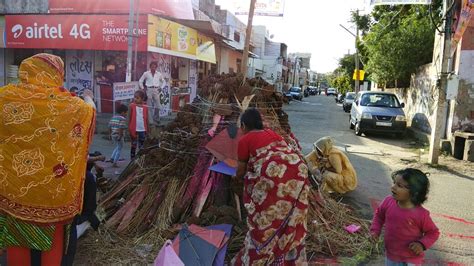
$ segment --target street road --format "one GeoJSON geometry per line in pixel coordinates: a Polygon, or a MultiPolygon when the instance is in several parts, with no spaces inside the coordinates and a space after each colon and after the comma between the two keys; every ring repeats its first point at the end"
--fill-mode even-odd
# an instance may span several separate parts
{"type": "MultiPolygon", "coordinates": [[[[343,201],[349,204],[367,219],[371,219],[374,207],[381,200],[390,194],[391,180],[390,174],[395,170],[408,167],[415,167],[430,173],[431,189],[428,201],[424,206],[430,210],[433,219],[443,234],[432,249],[427,252],[426,263],[431,265],[438,264],[459,263],[469,265],[474,265],[474,194],[474,165],[447,157],[442,158],[439,168],[432,168],[425,164],[427,150],[410,139],[401,140],[391,136],[356,136],[353,130],[349,129],[349,114],[344,112],[340,104],[336,104],[333,96],[318,95],[305,98],[302,102],[293,101],[284,108],[289,115],[290,124],[294,133],[299,140],[305,155],[311,151],[313,142],[324,136],[330,136],[334,138],[337,146],[347,153],[358,174],[359,185],[356,190],[345,195],[343,201]]],[[[377,264],[381,262],[380,258],[372,263],[377,264]]]]}

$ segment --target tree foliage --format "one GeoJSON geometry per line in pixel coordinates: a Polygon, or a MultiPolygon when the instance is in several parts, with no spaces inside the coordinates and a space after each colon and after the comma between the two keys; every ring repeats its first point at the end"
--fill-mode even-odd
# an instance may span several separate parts
{"type": "MultiPolygon", "coordinates": [[[[355,54],[348,54],[340,58],[338,63],[338,67],[333,73],[329,80],[332,87],[337,88],[340,92],[344,93],[349,91],[353,91],[355,84],[354,80],[352,79],[355,69],[355,54]]],[[[364,64],[360,63],[360,69],[363,69],[363,65],[364,64]]]]}
{"type": "Polygon", "coordinates": [[[333,75],[330,80],[330,83],[331,87],[337,88],[337,89],[339,92],[344,94],[344,93],[349,91],[353,91],[353,83],[351,78],[350,78],[346,75],[333,75]]]}
{"type": "MultiPolygon", "coordinates": [[[[415,72],[418,67],[431,62],[433,50],[435,33],[435,26],[432,22],[430,16],[430,8],[423,5],[399,5],[389,6],[385,5],[375,7],[369,18],[366,16],[359,16],[355,13],[352,13],[351,21],[357,24],[362,32],[362,40],[358,42],[359,53],[362,61],[366,64],[366,72],[370,73],[370,79],[387,86],[405,86],[409,85],[410,75],[415,72]]],[[[435,24],[440,21],[441,0],[433,0],[432,8],[435,24]]]]}

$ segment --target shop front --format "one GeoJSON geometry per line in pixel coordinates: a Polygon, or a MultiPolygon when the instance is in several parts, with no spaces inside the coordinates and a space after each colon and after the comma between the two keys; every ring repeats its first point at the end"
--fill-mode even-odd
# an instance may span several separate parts
{"type": "Polygon", "coordinates": [[[164,76],[167,84],[163,87],[160,99],[160,116],[165,116],[173,112],[179,111],[183,106],[193,100],[196,94],[197,84],[197,73],[196,56],[198,32],[194,29],[185,26],[175,22],[152,15],[148,15],[148,40],[149,62],[158,60],[159,64],[159,69],[164,76]]]}
{"type": "MultiPolygon", "coordinates": [[[[85,89],[93,90],[99,112],[113,112],[114,106],[113,88],[115,83],[125,82],[127,60],[128,38],[128,15],[78,15],[5,15],[6,48],[4,64],[7,82],[17,82],[18,68],[21,61],[37,53],[46,52],[60,56],[65,61],[65,87],[81,95],[85,89]]],[[[133,46],[132,80],[137,82],[153,60],[159,64],[158,71],[162,73],[166,81],[160,99],[160,116],[166,116],[195,99],[197,92],[198,69],[202,62],[215,64],[215,49],[212,39],[187,26],[152,15],[141,15],[138,20],[138,27],[134,28],[133,33],[136,37],[133,46]]]]}
{"type": "MultiPolygon", "coordinates": [[[[128,15],[9,15],[5,16],[6,40],[5,67],[6,65],[7,82],[17,82],[18,68],[21,61],[35,54],[43,52],[51,53],[59,56],[65,61],[65,87],[80,95],[86,89],[93,89],[99,112],[113,112],[113,83],[125,81],[126,55],[128,40],[128,15]]],[[[147,26],[147,16],[141,16],[138,21],[138,27],[133,30],[137,37],[134,45],[135,57],[134,64],[137,76],[146,69],[147,26]]]]}

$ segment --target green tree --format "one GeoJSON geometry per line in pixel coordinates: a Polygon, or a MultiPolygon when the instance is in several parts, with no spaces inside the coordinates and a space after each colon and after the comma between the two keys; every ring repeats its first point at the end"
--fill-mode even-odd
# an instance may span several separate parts
{"type": "Polygon", "coordinates": [[[346,75],[334,75],[330,80],[330,85],[338,90],[339,92],[344,94],[346,92],[351,91],[353,90],[353,86],[352,79],[350,78],[346,75]]]}
{"type": "MultiPolygon", "coordinates": [[[[415,72],[418,67],[432,61],[432,56],[436,26],[432,23],[438,23],[440,19],[439,13],[441,6],[441,0],[434,0],[430,11],[430,7],[415,5],[379,6],[375,7],[371,15],[372,19],[369,30],[358,44],[363,60],[366,64],[366,70],[371,73],[370,78],[375,81],[386,86],[393,86],[404,87],[409,85],[410,79],[410,75],[415,72]]],[[[361,20],[352,19],[357,23],[361,23],[361,20]]]]}

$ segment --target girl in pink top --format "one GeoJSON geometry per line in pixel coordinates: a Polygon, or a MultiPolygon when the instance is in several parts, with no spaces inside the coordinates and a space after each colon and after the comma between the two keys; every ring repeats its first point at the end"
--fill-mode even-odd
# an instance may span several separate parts
{"type": "Polygon", "coordinates": [[[419,265],[423,263],[424,251],[432,246],[438,238],[440,233],[430,216],[429,211],[420,205],[426,201],[429,188],[429,181],[426,175],[419,170],[411,168],[397,171],[392,174],[394,184],[391,189],[393,195],[387,197],[376,210],[370,230],[373,238],[378,239],[382,229],[385,225],[384,239],[386,252],[386,265],[419,265]]]}

